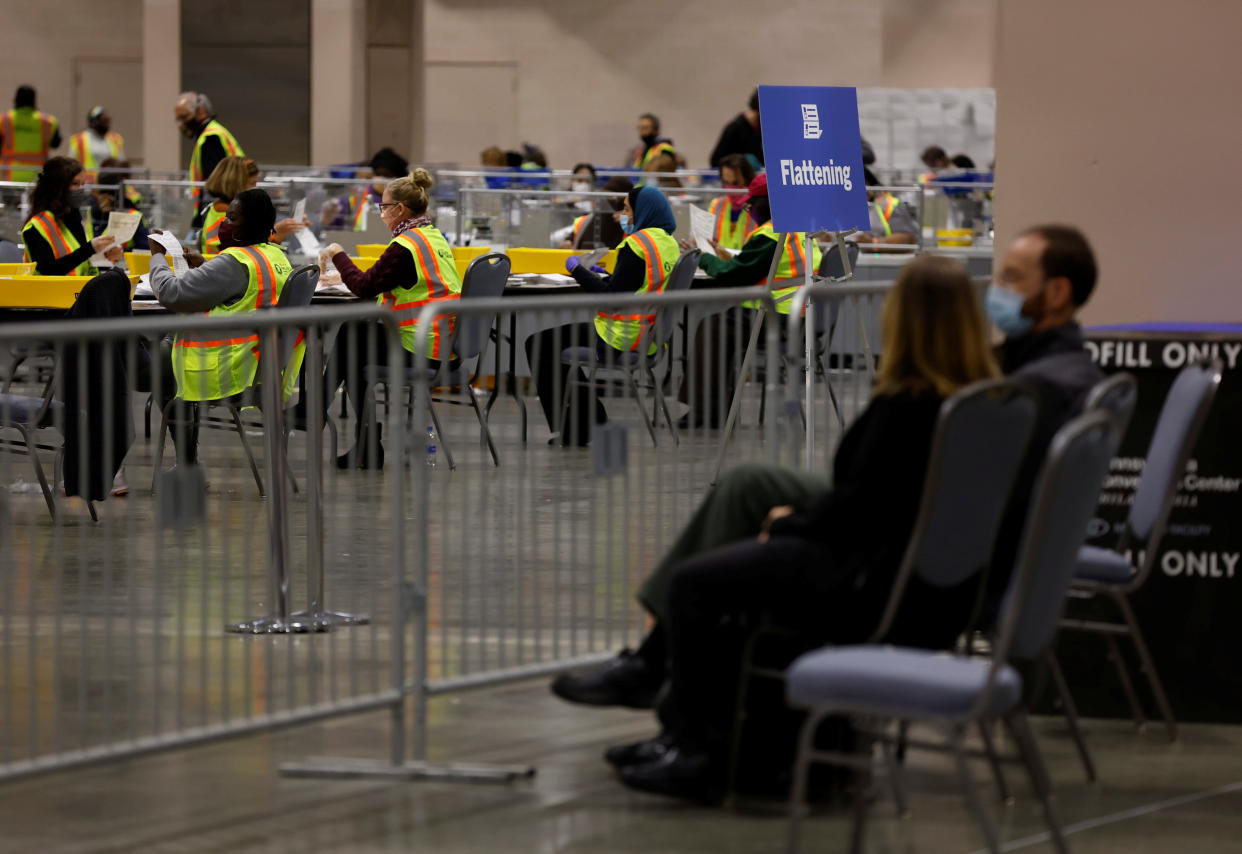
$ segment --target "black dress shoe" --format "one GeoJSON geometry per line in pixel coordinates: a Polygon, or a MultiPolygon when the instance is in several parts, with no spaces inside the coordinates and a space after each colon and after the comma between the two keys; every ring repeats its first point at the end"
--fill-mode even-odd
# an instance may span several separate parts
{"type": "Polygon", "coordinates": [[[632,789],[691,801],[705,805],[718,805],[724,798],[724,777],[717,763],[709,753],[673,743],[660,757],[649,762],[624,766],[619,769],[619,776],[623,784],[632,789]]]}
{"type": "Polygon", "coordinates": [[[626,648],[614,658],[591,670],[577,674],[560,674],[551,683],[552,692],[563,699],[574,703],[597,706],[620,706],[637,709],[652,709],[663,680],[663,675],[654,673],[646,661],[626,648]]]}
{"type": "Polygon", "coordinates": [[[671,735],[663,733],[655,737],[638,742],[610,747],[605,750],[604,757],[607,762],[617,768],[637,764],[644,764],[660,758],[674,743],[671,735]]]}

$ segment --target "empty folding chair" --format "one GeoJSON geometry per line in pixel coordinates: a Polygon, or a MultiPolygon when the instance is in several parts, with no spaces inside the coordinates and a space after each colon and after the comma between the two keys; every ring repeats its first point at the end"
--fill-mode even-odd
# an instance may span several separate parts
{"type": "Polygon", "coordinates": [[[1147,453],[1146,461],[1124,528],[1113,549],[1085,546],[1077,554],[1071,595],[1077,599],[1101,596],[1114,602],[1123,622],[1113,622],[1067,617],[1060,624],[1065,629],[1104,635],[1136,723],[1141,727],[1146,721],[1115,638],[1130,637],[1172,742],[1177,736],[1176,720],[1128,598],[1144,585],[1160,555],[1160,546],[1179,485],[1191,453],[1209,413],[1222,375],[1223,365],[1219,360],[1183,367],[1164,401],[1147,453]],[[1136,570],[1127,555],[1132,550],[1143,556],[1136,570]]]}
{"type": "MultiPolygon", "coordinates": [[[[910,747],[951,753],[968,803],[982,830],[990,852],[1001,851],[994,824],[975,793],[967,759],[980,755],[967,750],[965,741],[971,727],[999,720],[1008,726],[1042,807],[1054,846],[1061,852],[1069,851],[1052,803],[1050,779],[1024,710],[1022,678],[1009,660],[1039,660],[1054,637],[1072,575],[1074,556],[1081,547],[1120,434],[1114,419],[1101,412],[1090,412],[1065,425],[1054,438],[1036,486],[1014,572],[1007,589],[995,642],[989,659],[900,647],[856,646],[823,649],[800,657],[787,673],[788,702],[810,712],[801,732],[790,807],[789,851],[799,847],[809,766],[816,761],[871,769],[870,756],[844,754],[814,749],[815,730],[829,715],[847,715],[872,724],[860,730],[864,744],[892,744],[891,722],[923,723],[941,731],[944,740],[910,740],[910,747]]],[[[861,851],[868,804],[866,791],[856,795],[852,851],[861,851]]],[[[953,537],[970,535],[967,527],[938,531],[946,557],[953,554],[953,537]]],[[[907,568],[936,578],[954,565],[947,560],[942,565],[920,564],[907,568]]]]}

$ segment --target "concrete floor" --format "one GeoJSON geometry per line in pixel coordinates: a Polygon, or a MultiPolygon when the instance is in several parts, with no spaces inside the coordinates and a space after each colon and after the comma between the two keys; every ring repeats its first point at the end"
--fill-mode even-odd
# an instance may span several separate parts
{"type": "MultiPolygon", "coordinates": [[[[646,735],[652,724],[643,713],[575,709],[553,698],[540,681],[435,700],[432,759],[535,764],[538,773],[533,780],[504,784],[300,780],[277,777],[275,765],[313,755],[381,756],[386,720],[375,713],[328,724],[6,785],[0,802],[1,850],[70,852],[329,851],[546,852],[765,852],[781,850],[785,824],[776,805],[742,811],[698,808],[624,790],[600,758],[603,746],[646,735]]],[[[1139,734],[1126,722],[1090,722],[1090,738],[1100,765],[1101,783],[1088,785],[1057,721],[1037,721],[1058,793],[1058,806],[1078,854],[1238,851],[1242,809],[1242,728],[1187,725],[1178,744],[1168,745],[1157,733],[1139,734]]],[[[900,820],[886,799],[873,810],[868,851],[925,854],[975,852],[983,845],[951,783],[933,773],[942,763],[911,754],[912,815],[900,820]]],[[[1011,850],[1050,851],[1039,836],[1044,826],[1024,784],[1014,775],[1015,804],[990,803],[1011,850]]],[[[849,818],[840,810],[809,820],[807,851],[844,851],[849,818]]]]}
{"type": "MultiPolygon", "coordinates": [[[[536,403],[530,399],[531,441],[520,442],[515,404],[502,400],[494,414],[503,466],[494,470],[483,454],[469,409],[443,407],[445,431],[459,460],[457,472],[417,464],[410,470],[406,505],[395,518],[388,496],[399,466],[378,473],[327,471],[323,544],[328,607],[371,614],[372,624],[309,637],[238,637],[221,631],[227,621],[270,613],[265,502],[259,498],[233,434],[209,433],[201,453],[212,483],[205,524],[186,531],[158,529],[148,485],[153,447],[139,438],[127,462],[132,496],[105,504],[97,527],[70,501],[61,526],[51,526],[40,497],[13,484],[32,475],[24,458],[0,453],[0,481],[10,485],[0,601],[0,765],[152,737],[174,737],[195,727],[264,725],[296,710],[339,708],[392,690],[393,604],[427,566],[426,646],[411,632],[406,655],[425,648],[431,685],[615,650],[642,630],[631,593],[712,480],[719,434],[703,430],[651,448],[631,400],[610,403],[610,413],[628,429],[628,462],[624,475],[596,477],[592,452],[548,448],[536,403]],[[424,476],[431,489],[425,515],[413,495],[424,476]],[[393,544],[394,520],[401,525],[404,547],[393,544]]],[[[540,679],[436,697],[429,706],[429,756],[434,760],[531,764],[539,771],[533,780],[502,784],[304,780],[278,777],[277,765],[311,756],[386,757],[389,717],[380,711],[0,784],[0,852],[40,849],[61,852],[307,851],[544,851],[739,852],[780,850],[784,829],[778,805],[735,811],[698,809],[624,791],[599,757],[604,746],[651,734],[648,714],[576,709],[555,700],[540,679]]],[[[1242,729],[1191,724],[1174,746],[1121,722],[1091,722],[1090,734],[1103,782],[1087,785],[1058,721],[1038,721],[1063,813],[1078,852],[1241,851],[1242,729]]],[[[875,809],[869,850],[891,852],[975,852],[982,844],[951,782],[934,775],[942,761],[913,754],[910,765],[914,814],[898,820],[887,802],[875,809]]],[[[994,807],[1012,850],[1044,850],[1041,820],[1015,770],[1016,804],[994,807]]],[[[749,397],[744,428],[725,460],[799,458],[800,448],[755,428],[757,399],[749,397]]],[[[306,495],[291,497],[291,600],[303,605],[309,549],[306,495]]],[[[831,812],[812,819],[807,850],[842,850],[849,824],[844,814],[831,812]]],[[[823,408],[817,460],[821,466],[836,436],[823,408]]],[[[303,433],[292,446],[293,468],[305,479],[303,433]]]]}

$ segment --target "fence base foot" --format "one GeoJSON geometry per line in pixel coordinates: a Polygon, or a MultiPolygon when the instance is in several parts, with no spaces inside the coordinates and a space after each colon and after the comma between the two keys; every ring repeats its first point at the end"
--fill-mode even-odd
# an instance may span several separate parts
{"type": "Polygon", "coordinates": [[[237,623],[225,624],[225,632],[256,635],[324,632],[329,630],[329,625],[325,623],[317,624],[310,621],[299,620],[293,617],[283,618],[265,617],[237,623]]]}
{"type": "Polygon", "coordinates": [[[290,615],[290,623],[305,623],[310,627],[303,630],[316,632],[327,631],[337,626],[364,625],[369,624],[371,619],[368,614],[353,614],[344,612],[324,611],[309,612],[301,611],[290,615]]]}
{"type": "Polygon", "coordinates": [[[408,761],[402,764],[394,764],[381,760],[345,758],[310,758],[299,762],[282,764],[278,770],[282,776],[302,778],[343,779],[378,778],[454,782],[503,783],[532,778],[535,774],[534,766],[503,765],[472,763],[433,763],[421,761],[408,761]]]}

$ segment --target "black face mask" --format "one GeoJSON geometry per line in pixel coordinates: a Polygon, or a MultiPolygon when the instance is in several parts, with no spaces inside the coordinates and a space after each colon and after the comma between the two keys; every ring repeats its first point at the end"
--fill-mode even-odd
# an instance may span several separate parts
{"type": "Polygon", "coordinates": [[[181,131],[188,139],[195,139],[206,125],[207,122],[196,118],[192,118],[181,126],[181,131]]]}
{"type": "Polygon", "coordinates": [[[655,144],[658,139],[658,134],[653,133],[645,136],[642,136],[641,139],[645,146],[649,148],[655,144]]]}

